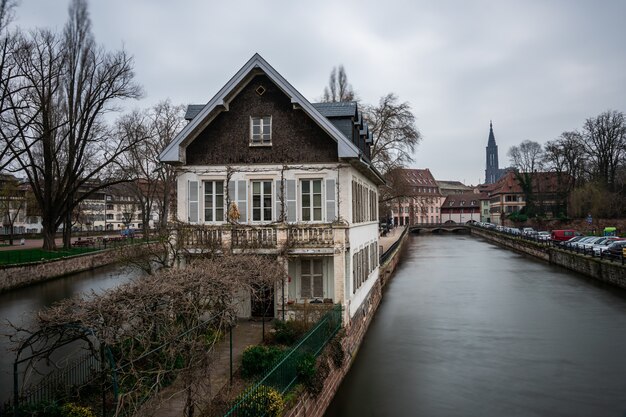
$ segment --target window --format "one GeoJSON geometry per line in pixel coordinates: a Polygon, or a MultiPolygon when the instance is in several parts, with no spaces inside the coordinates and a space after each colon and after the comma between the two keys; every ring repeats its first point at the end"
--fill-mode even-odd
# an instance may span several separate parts
{"type": "Polygon", "coordinates": [[[271,145],[271,116],[266,116],[264,117],[251,117],[250,122],[250,145],[271,145]]]}
{"type": "Polygon", "coordinates": [[[301,285],[300,294],[302,298],[324,298],[323,283],[323,274],[322,259],[301,259],[301,285]]]}
{"type": "Polygon", "coordinates": [[[252,181],[252,221],[272,221],[272,181],[252,181]]]}
{"type": "Polygon", "coordinates": [[[301,221],[322,221],[322,180],[301,180],[301,221]]]}
{"type": "Polygon", "coordinates": [[[224,221],[224,181],[206,181],[204,184],[204,222],[219,222],[224,221]]]}

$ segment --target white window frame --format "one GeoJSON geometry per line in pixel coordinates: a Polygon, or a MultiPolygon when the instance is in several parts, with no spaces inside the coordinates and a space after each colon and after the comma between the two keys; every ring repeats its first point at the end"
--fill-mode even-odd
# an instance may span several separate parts
{"type": "Polygon", "coordinates": [[[300,222],[317,223],[323,222],[325,217],[324,208],[325,201],[324,196],[324,178],[301,178],[299,181],[298,200],[299,209],[298,213],[300,222]],[[304,220],[304,210],[308,208],[304,206],[303,199],[303,182],[307,182],[310,184],[309,193],[308,192],[310,204],[308,207],[310,219],[304,220]],[[313,191],[313,183],[318,180],[320,184],[320,190],[319,194],[320,198],[320,202],[319,206],[314,206],[313,203],[315,193],[313,191]],[[318,220],[314,218],[315,209],[319,208],[320,215],[318,220]]]}
{"type": "Polygon", "coordinates": [[[250,116],[250,140],[249,142],[250,146],[272,146],[272,116],[250,116]],[[258,123],[260,133],[256,134],[254,132],[254,126],[258,123]],[[269,122],[266,125],[266,119],[269,122]]]}
{"type": "Polygon", "coordinates": [[[226,185],[224,180],[214,179],[210,180],[203,180],[203,213],[202,218],[204,223],[221,223],[225,222],[226,214],[226,185]],[[216,184],[222,183],[222,207],[216,207],[216,198],[219,194],[216,193],[216,184]],[[211,207],[207,207],[206,201],[207,197],[207,184],[212,184],[212,194],[211,192],[212,202],[211,207]],[[222,212],[221,219],[217,219],[216,214],[216,210],[221,208],[222,212]],[[207,219],[207,215],[206,210],[209,208],[212,212],[212,219],[207,219]]]}
{"type": "Polygon", "coordinates": [[[255,180],[250,180],[250,184],[251,202],[250,206],[251,214],[250,218],[251,222],[258,223],[264,223],[273,221],[273,217],[274,209],[273,205],[274,201],[274,184],[273,186],[274,180],[270,179],[259,179],[255,180]],[[260,215],[260,219],[255,219],[255,201],[254,184],[256,183],[260,183],[260,199],[259,203],[260,215]],[[264,193],[264,183],[270,183],[270,189],[269,194],[264,193]],[[270,212],[270,218],[266,219],[264,215],[266,208],[269,208],[270,212]],[[270,200],[269,207],[265,206],[265,198],[269,196],[270,200]]]}

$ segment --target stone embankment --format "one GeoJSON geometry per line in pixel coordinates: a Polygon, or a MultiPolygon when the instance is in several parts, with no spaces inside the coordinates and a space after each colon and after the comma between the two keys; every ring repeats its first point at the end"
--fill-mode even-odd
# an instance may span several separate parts
{"type": "Polygon", "coordinates": [[[608,260],[581,254],[574,252],[567,251],[555,246],[547,246],[531,241],[525,240],[519,237],[507,235],[490,230],[472,227],[470,233],[475,236],[478,236],[504,247],[515,250],[522,253],[530,255],[548,262],[588,276],[602,282],[611,284],[626,289],[626,267],[619,262],[612,262],[608,260]]]}
{"type": "Polygon", "coordinates": [[[325,381],[323,389],[316,398],[307,393],[303,393],[295,406],[285,413],[284,417],[322,417],[338,389],[343,379],[349,370],[361,344],[368,328],[383,297],[383,288],[392,276],[393,272],[400,261],[402,251],[408,236],[408,231],[403,233],[398,233],[397,244],[391,244],[385,261],[379,267],[379,277],[376,283],[359,309],[346,325],[343,331],[344,333],[341,343],[346,356],[342,366],[338,368],[329,363],[330,372],[325,381]]]}
{"type": "MultiPolygon", "coordinates": [[[[0,266],[0,292],[3,292],[60,277],[84,271],[93,269],[120,261],[123,256],[120,251],[121,247],[95,252],[87,253],[69,257],[22,264],[0,266]]],[[[143,251],[136,246],[133,246],[133,257],[137,256],[143,251]]]]}

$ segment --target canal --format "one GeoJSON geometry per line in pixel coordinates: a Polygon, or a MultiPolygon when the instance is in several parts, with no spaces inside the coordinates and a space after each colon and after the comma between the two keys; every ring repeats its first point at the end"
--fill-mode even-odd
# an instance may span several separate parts
{"type": "Polygon", "coordinates": [[[93,270],[79,273],[0,294],[0,405],[11,397],[13,388],[13,362],[15,358],[14,346],[6,335],[11,332],[8,322],[21,326],[27,326],[34,322],[34,316],[36,312],[60,300],[81,294],[88,294],[92,290],[98,293],[104,290],[129,281],[133,278],[139,276],[140,272],[117,265],[110,265],[93,270]]]}
{"type": "Polygon", "coordinates": [[[626,292],[596,283],[579,275],[498,247],[474,237],[454,235],[419,235],[411,237],[402,262],[386,289],[382,302],[350,370],[326,413],[326,417],[423,416],[427,417],[476,416],[626,416],[626,292]]]}

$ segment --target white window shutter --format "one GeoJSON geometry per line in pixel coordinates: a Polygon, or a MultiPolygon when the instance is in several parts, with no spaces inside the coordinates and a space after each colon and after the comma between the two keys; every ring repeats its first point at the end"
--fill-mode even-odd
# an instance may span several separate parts
{"type": "Polygon", "coordinates": [[[235,183],[237,183],[237,187],[236,193],[237,197],[236,200],[240,215],[239,223],[247,223],[247,189],[245,180],[240,180],[235,183]]]}
{"type": "Polygon", "coordinates": [[[282,212],[283,204],[282,205],[283,199],[283,188],[281,185],[282,181],[280,180],[276,180],[275,183],[276,195],[275,214],[276,212],[275,217],[277,221],[284,221],[285,219],[282,212]]]}
{"type": "Polygon", "coordinates": [[[296,189],[296,180],[289,180],[289,179],[285,181],[286,183],[286,198],[287,220],[289,222],[296,222],[297,218],[297,209],[296,200],[297,196],[296,189]]]}
{"type": "Polygon", "coordinates": [[[198,221],[199,210],[198,203],[198,181],[188,181],[188,221],[191,223],[197,223],[198,221]]]}
{"type": "Polygon", "coordinates": [[[327,179],[326,182],[326,222],[333,222],[337,219],[336,208],[336,183],[335,179],[327,179]]]}

